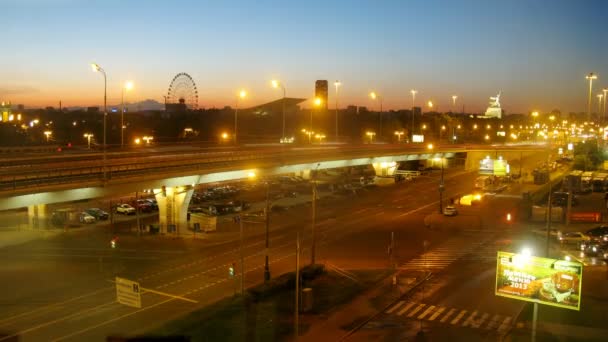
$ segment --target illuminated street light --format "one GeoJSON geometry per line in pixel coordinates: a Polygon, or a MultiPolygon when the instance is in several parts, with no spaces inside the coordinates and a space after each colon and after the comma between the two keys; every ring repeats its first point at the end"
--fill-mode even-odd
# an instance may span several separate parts
{"type": "Polygon", "coordinates": [[[373,139],[376,134],[375,132],[371,131],[367,131],[366,133],[366,137],[367,135],[369,139],[369,143],[372,143],[373,141],[373,139]]]}
{"type": "Polygon", "coordinates": [[[456,105],[456,101],[458,97],[457,95],[453,95],[452,98],[453,105],[454,109],[456,105]]]}
{"type": "Polygon", "coordinates": [[[598,117],[602,111],[602,100],[604,95],[603,94],[599,94],[597,95],[598,101],[598,117]]]}
{"type": "Polygon", "coordinates": [[[412,141],[413,139],[415,123],[415,110],[414,112],[415,104],[415,97],[418,92],[417,90],[413,89],[409,91],[410,92],[412,96],[412,122],[411,129],[412,141]]]}
{"type": "Polygon", "coordinates": [[[142,140],[146,141],[146,144],[148,145],[150,144],[150,140],[151,142],[154,138],[151,136],[144,136],[143,135],[142,140]]]}
{"type": "Polygon", "coordinates": [[[52,136],[52,131],[44,131],[44,135],[46,136],[46,141],[49,142],[50,138],[51,134],[52,136]]]}
{"type": "Polygon", "coordinates": [[[85,133],[84,136],[87,139],[88,149],[91,149],[91,139],[93,136],[93,134],[89,133],[85,133]]]}
{"type": "Polygon", "coordinates": [[[589,73],[586,77],[587,80],[589,80],[589,85],[588,102],[587,115],[588,119],[590,119],[591,111],[591,106],[592,90],[592,86],[593,80],[597,79],[597,75],[596,75],[593,73],[589,73]]]}
{"type": "Polygon", "coordinates": [[[104,81],[104,102],[103,125],[103,165],[102,170],[103,168],[103,180],[106,181],[106,168],[105,170],[106,162],[106,128],[107,106],[107,78],[105,70],[95,63],[90,64],[94,72],[99,72],[103,75],[104,81]]]}
{"type": "Polygon", "coordinates": [[[141,144],[141,139],[139,138],[135,138],[134,141],[135,144],[137,145],[141,144]]]}
{"type": "Polygon", "coordinates": [[[280,82],[277,80],[272,80],[271,83],[273,88],[278,89],[279,87],[281,88],[283,92],[282,111],[282,135],[281,139],[284,140],[285,138],[285,105],[286,93],[286,89],[282,82],[280,82]]]}
{"type": "Polygon", "coordinates": [[[376,92],[372,91],[370,94],[371,99],[374,100],[378,100],[380,105],[380,115],[379,113],[380,119],[380,131],[379,129],[380,138],[384,137],[383,136],[383,110],[382,105],[383,107],[383,101],[382,97],[378,94],[376,92]]]}
{"type": "Polygon", "coordinates": [[[121,90],[121,148],[124,147],[124,128],[125,130],[124,121],[124,114],[125,110],[124,105],[124,95],[125,91],[130,91],[133,87],[133,82],[129,81],[126,81],[121,90]]]}
{"type": "MultiPolygon", "coordinates": [[[[313,130],[313,112],[314,108],[318,108],[320,107],[322,103],[322,99],[318,97],[315,97],[313,101],[313,105],[310,110],[310,124],[309,128],[312,133],[313,130]]],[[[309,143],[313,143],[312,142],[309,135],[309,143]]]]}
{"type": "Polygon", "coordinates": [[[604,88],[603,90],[602,88],[604,102],[603,103],[602,119],[602,123],[606,122],[605,121],[606,109],[606,101],[608,98],[607,96],[608,92],[608,88],[604,88]]]}
{"type": "Polygon", "coordinates": [[[247,93],[245,90],[241,90],[238,94],[236,101],[235,111],[234,118],[234,142],[235,146],[237,144],[238,128],[238,111],[239,99],[242,100],[246,99],[247,93]]]}
{"type": "Polygon", "coordinates": [[[394,133],[398,138],[398,142],[402,141],[401,140],[401,136],[405,133],[402,131],[395,131],[394,133]]]}
{"type": "Polygon", "coordinates": [[[334,83],[335,88],[336,92],[335,109],[335,137],[336,143],[339,139],[337,138],[339,137],[338,122],[338,101],[339,87],[341,86],[341,82],[337,80],[334,83]]]}
{"type": "Polygon", "coordinates": [[[430,143],[427,145],[427,149],[429,150],[433,150],[434,147],[432,143],[430,143]]]}
{"type": "Polygon", "coordinates": [[[428,108],[431,109],[434,107],[434,104],[430,99],[427,103],[428,108]]]}

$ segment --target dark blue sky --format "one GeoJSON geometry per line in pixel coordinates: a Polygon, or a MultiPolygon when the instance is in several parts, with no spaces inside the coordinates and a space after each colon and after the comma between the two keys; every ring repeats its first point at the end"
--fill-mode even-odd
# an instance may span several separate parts
{"type": "Polygon", "coordinates": [[[374,106],[367,96],[371,89],[382,94],[386,108],[402,108],[411,106],[410,88],[418,89],[417,103],[432,99],[443,109],[450,106],[452,94],[459,95],[458,105],[466,104],[467,110],[482,111],[488,97],[501,90],[503,107],[509,112],[546,111],[557,108],[567,111],[585,111],[587,84],[584,76],[591,70],[600,76],[593,93],[608,85],[608,1],[541,0],[308,1],[202,1],[107,0],[103,1],[51,0],[0,0],[4,13],[0,35],[5,50],[0,56],[0,99],[33,106],[54,105],[61,99],[66,106],[100,104],[100,76],[92,73],[88,64],[95,60],[108,72],[109,102],[119,102],[121,82],[133,79],[136,87],[129,96],[130,100],[155,99],[161,102],[173,75],[183,71],[193,76],[199,88],[200,105],[206,107],[233,104],[236,90],[247,88],[251,95],[247,102],[252,105],[277,98],[280,94],[269,86],[269,80],[276,77],[285,83],[288,96],[307,98],[313,96],[315,79],[341,80],[343,84],[340,95],[340,103],[374,106]]]}

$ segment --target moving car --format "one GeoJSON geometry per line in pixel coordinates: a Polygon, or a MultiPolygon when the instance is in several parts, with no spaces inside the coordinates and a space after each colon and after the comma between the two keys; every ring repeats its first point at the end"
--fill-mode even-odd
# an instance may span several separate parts
{"type": "Polygon", "coordinates": [[[79,221],[82,223],[88,223],[86,224],[94,223],[96,222],[96,218],[86,212],[81,212],[79,216],[79,221]]]}
{"type": "Polygon", "coordinates": [[[458,213],[457,209],[453,206],[451,205],[444,207],[443,214],[445,216],[456,216],[458,213]]]}
{"type": "Polygon", "coordinates": [[[95,219],[100,220],[107,220],[109,217],[109,213],[106,212],[98,208],[90,208],[85,210],[86,213],[94,217],[95,219]]]}
{"type": "Polygon", "coordinates": [[[608,244],[600,242],[592,241],[587,242],[583,242],[580,247],[581,251],[586,256],[594,256],[606,259],[608,256],[608,244]]]}
{"type": "Polygon", "coordinates": [[[587,242],[591,240],[591,237],[581,232],[568,232],[570,233],[561,234],[558,238],[561,244],[562,243],[578,243],[587,242]]]}
{"type": "Polygon", "coordinates": [[[586,235],[590,236],[592,240],[594,240],[600,242],[608,242],[608,226],[600,226],[596,227],[586,231],[586,235]]]}
{"type": "Polygon", "coordinates": [[[121,204],[117,205],[115,210],[117,214],[118,213],[119,213],[127,215],[134,215],[136,212],[135,208],[130,205],[125,203],[126,204],[121,204]]]}

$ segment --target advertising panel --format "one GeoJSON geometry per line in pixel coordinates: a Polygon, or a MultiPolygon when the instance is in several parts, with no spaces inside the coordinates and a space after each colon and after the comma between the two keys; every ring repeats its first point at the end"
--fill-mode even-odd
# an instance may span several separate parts
{"type": "Polygon", "coordinates": [[[579,262],[545,258],[499,251],[497,259],[497,270],[495,294],[500,296],[579,311],[581,291],[583,265],[579,262]]]}
{"type": "Polygon", "coordinates": [[[507,174],[507,164],[505,160],[499,159],[493,161],[493,174],[496,176],[506,176],[507,174]]]}

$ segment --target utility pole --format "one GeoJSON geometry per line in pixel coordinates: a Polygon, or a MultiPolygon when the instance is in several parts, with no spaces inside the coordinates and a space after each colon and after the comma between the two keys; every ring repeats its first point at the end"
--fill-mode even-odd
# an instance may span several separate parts
{"type": "Polygon", "coordinates": [[[299,336],[299,285],[300,281],[299,272],[299,268],[300,246],[299,233],[298,231],[296,242],[296,266],[295,289],[295,299],[294,322],[294,335],[296,341],[299,336]]]}
{"type": "Polygon", "coordinates": [[[238,216],[240,232],[240,246],[239,244],[240,261],[241,265],[240,270],[241,275],[240,276],[240,289],[241,295],[244,295],[244,266],[243,245],[243,223],[242,216],[240,213],[238,216]]]}
{"type": "Polygon", "coordinates": [[[316,181],[317,180],[313,179],[312,186],[312,210],[311,227],[312,235],[311,258],[311,265],[315,265],[315,259],[316,241],[315,237],[316,223],[316,206],[317,190],[316,181]]]}
{"type": "Polygon", "coordinates": [[[269,192],[269,183],[267,180],[266,185],[266,195],[265,218],[265,255],[264,278],[264,282],[270,281],[269,258],[269,220],[270,215],[269,192]]]}
{"type": "Polygon", "coordinates": [[[441,177],[439,187],[439,213],[442,214],[443,212],[443,201],[444,181],[444,165],[443,167],[444,159],[442,154],[441,161],[441,177]]]}
{"type": "Polygon", "coordinates": [[[139,209],[140,211],[139,204],[138,200],[139,198],[137,190],[136,193],[135,199],[136,215],[136,219],[137,231],[137,235],[140,236],[141,232],[140,220],[139,209]]]}

